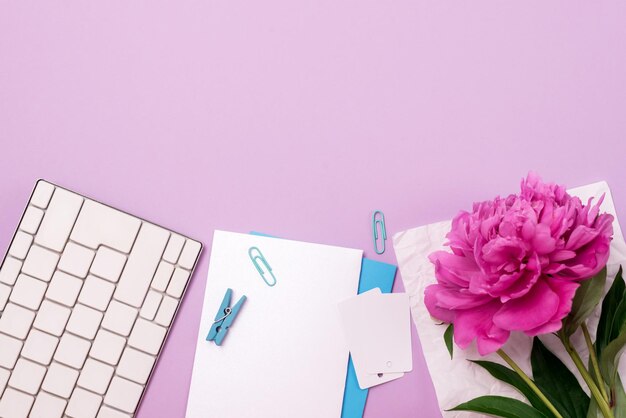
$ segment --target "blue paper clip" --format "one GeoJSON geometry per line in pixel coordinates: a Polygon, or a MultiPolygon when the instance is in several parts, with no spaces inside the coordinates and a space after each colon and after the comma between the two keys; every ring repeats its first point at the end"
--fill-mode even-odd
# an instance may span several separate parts
{"type": "Polygon", "coordinates": [[[387,238],[385,222],[384,215],[381,210],[376,210],[373,214],[372,219],[373,241],[374,246],[376,254],[382,254],[385,250],[385,242],[387,238]],[[379,239],[378,225],[380,225],[380,235],[381,248],[379,249],[378,243],[379,239]],[[380,214],[380,218],[376,217],[380,214]]]}
{"type": "Polygon", "coordinates": [[[251,247],[248,252],[251,260],[264,281],[267,285],[271,287],[276,285],[277,281],[272,271],[271,267],[261,252],[257,247],[251,247]],[[262,270],[264,266],[266,271],[262,270]]]}
{"type": "Polygon", "coordinates": [[[234,306],[230,307],[231,298],[233,291],[229,288],[226,292],[211,328],[206,338],[206,341],[214,341],[216,345],[221,346],[222,343],[229,329],[238,313],[246,300],[246,295],[242,296],[234,306]]]}

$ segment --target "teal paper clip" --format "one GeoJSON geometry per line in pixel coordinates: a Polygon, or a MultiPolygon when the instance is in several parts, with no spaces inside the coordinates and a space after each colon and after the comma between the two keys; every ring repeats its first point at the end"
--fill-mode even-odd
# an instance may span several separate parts
{"type": "Polygon", "coordinates": [[[378,254],[383,254],[385,250],[385,242],[387,238],[385,222],[384,215],[381,210],[376,210],[373,214],[372,219],[373,241],[375,252],[378,254]],[[380,248],[378,243],[380,238],[381,247],[380,248]],[[380,226],[380,237],[379,234],[379,224],[380,226]],[[380,215],[379,217],[376,215],[380,215]]]}
{"type": "Polygon", "coordinates": [[[212,341],[220,347],[229,329],[244,303],[247,299],[245,295],[241,297],[237,303],[233,306],[230,305],[233,291],[229,288],[226,292],[211,328],[206,338],[206,341],[212,341]]]}
{"type": "Polygon", "coordinates": [[[271,267],[261,252],[257,247],[251,247],[248,252],[251,260],[260,275],[264,281],[268,286],[272,287],[276,285],[277,281],[272,271],[271,267]]]}

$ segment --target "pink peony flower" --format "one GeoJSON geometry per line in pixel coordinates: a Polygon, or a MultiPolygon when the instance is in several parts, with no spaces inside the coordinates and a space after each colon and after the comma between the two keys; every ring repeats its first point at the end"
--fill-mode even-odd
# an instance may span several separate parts
{"type": "Polygon", "coordinates": [[[522,181],[520,194],[474,204],[472,213],[461,211],[453,220],[447,244],[453,252],[437,251],[428,257],[434,265],[437,284],[429,285],[425,291],[425,303],[431,315],[438,320],[454,324],[454,338],[458,346],[465,349],[475,338],[479,354],[485,355],[498,350],[508,339],[511,331],[522,331],[530,336],[553,332],[561,328],[563,318],[570,312],[573,298],[581,280],[591,278],[603,268],[608,260],[613,217],[609,214],[598,212],[604,196],[592,207],[592,198],[584,206],[579,198],[570,196],[563,186],[543,183],[539,177],[531,173],[522,181]]]}

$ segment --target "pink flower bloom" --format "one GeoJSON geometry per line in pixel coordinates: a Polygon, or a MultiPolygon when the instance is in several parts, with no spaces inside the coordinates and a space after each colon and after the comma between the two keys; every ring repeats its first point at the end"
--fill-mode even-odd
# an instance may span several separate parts
{"type": "Polygon", "coordinates": [[[573,298],[581,280],[591,278],[604,267],[608,259],[610,242],[612,238],[612,215],[598,212],[603,197],[592,206],[592,199],[584,206],[579,198],[568,195],[563,186],[543,183],[539,177],[531,173],[522,181],[520,194],[474,204],[472,213],[461,211],[453,220],[447,243],[452,252],[436,251],[428,257],[435,266],[436,284],[428,286],[425,292],[425,303],[431,315],[438,320],[454,324],[454,337],[457,344],[463,349],[476,339],[479,354],[485,355],[498,350],[507,340],[511,331],[522,331],[530,336],[553,332],[561,329],[562,319],[570,312],[573,298]]]}

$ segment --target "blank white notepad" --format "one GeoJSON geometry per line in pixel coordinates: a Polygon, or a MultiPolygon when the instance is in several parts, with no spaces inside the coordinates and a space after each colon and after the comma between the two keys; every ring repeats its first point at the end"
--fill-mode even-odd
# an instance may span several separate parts
{"type": "Polygon", "coordinates": [[[187,411],[188,418],[221,417],[300,417],[304,418],[339,417],[341,412],[348,352],[344,343],[337,310],[337,302],[357,293],[363,251],[251,235],[215,231],[187,411]],[[205,340],[227,288],[233,289],[232,304],[245,294],[247,299],[230,329],[221,347],[205,340]],[[277,282],[273,287],[267,286],[247,254],[251,247],[257,247],[271,266],[277,282]]]}

